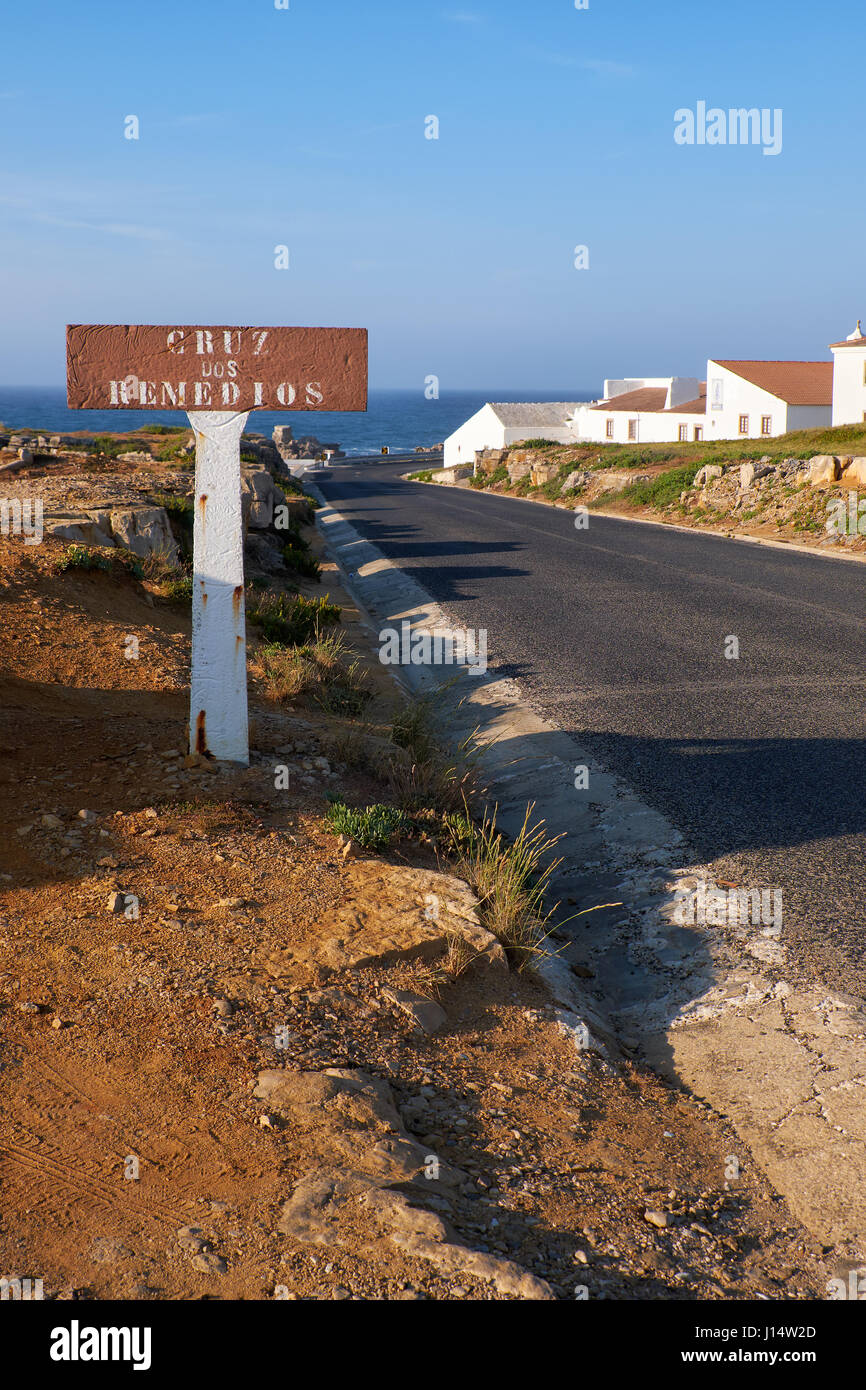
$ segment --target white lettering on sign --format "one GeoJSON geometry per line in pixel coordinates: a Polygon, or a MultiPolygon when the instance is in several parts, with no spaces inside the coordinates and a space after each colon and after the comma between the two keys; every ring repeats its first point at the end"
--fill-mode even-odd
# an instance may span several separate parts
{"type": "MultiPolygon", "coordinates": [[[[167,409],[184,409],[190,406],[187,381],[146,381],[131,377],[121,381],[112,380],[107,383],[111,405],[167,409]]],[[[192,407],[197,408],[210,408],[218,401],[225,407],[234,405],[240,400],[240,388],[235,380],[224,380],[237,377],[237,362],[226,363],[202,363],[203,380],[192,381],[192,407]],[[215,396],[211,378],[215,378],[219,384],[215,396]]],[[[289,382],[279,383],[273,393],[266,398],[264,382],[253,382],[254,404],[258,407],[291,407],[301,394],[306,406],[314,408],[325,401],[320,382],[310,382],[297,386],[289,382]]]]}
{"type": "MultiPolygon", "coordinates": [[[[195,330],[195,351],[198,356],[213,355],[221,350],[226,357],[237,357],[241,355],[244,336],[240,329],[225,330],[222,335],[222,345],[215,341],[212,331],[208,329],[195,330]]],[[[168,350],[177,355],[184,355],[187,336],[183,329],[175,328],[168,332],[166,339],[168,350]]],[[[250,330],[247,341],[252,341],[252,353],[256,356],[267,356],[266,342],[269,335],[268,330],[257,330],[250,330]]]]}

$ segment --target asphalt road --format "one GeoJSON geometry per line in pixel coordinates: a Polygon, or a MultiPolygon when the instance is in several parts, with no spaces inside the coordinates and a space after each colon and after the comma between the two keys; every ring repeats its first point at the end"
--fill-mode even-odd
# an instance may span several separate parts
{"type": "Polygon", "coordinates": [[[514,678],[537,711],[574,736],[679,827],[698,860],[714,863],[718,876],[748,886],[783,889],[783,939],[802,974],[861,998],[866,997],[866,624],[866,565],[591,515],[588,530],[575,530],[572,514],[493,496],[400,481],[405,465],[376,464],[336,468],[321,490],[358,530],[421,584],[464,627],[488,629],[489,663],[514,678]],[[739,640],[739,659],[725,658],[726,638],[739,640]]]}

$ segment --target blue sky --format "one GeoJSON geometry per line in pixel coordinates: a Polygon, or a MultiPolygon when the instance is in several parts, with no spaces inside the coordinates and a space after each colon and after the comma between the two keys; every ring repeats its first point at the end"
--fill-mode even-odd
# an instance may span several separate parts
{"type": "Polygon", "coordinates": [[[578,12],[572,0],[291,0],[287,11],[266,0],[153,0],[134,5],[111,0],[46,0],[6,9],[0,94],[0,384],[62,384],[65,322],[220,322],[367,326],[372,386],[419,386],[433,372],[447,388],[599,388],[603,375],[701,373],[707,356],[819,358],[866,313],[864,234],[864,7],[859,1],[729,0],[723,5],[596,0],[578,12]],[[783,152],[771,158],[754,146],[678,146],[673,139],[675,110],[710,105],[783,109],[783,152]],[[290,270],[274,269],[274,247],[289,246],[290,270]],[[572,265],[575,245],[589,246],[589,270],[572,265]],[[124,117],[139,117],[140,139],[124,139],[124,117]],[[426,116],[440,119],[439,140],[424,139],[426,116]]]}

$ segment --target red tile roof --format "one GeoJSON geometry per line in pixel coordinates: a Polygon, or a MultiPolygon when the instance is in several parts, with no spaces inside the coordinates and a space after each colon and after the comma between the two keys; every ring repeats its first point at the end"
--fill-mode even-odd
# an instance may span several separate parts
{"type": "Polygon", "coordinates": [[[704,413],[706,409],[706,384],[702,383],[701,395],[694,400],[665,410],[668,392],[666,388],[646,387],[623,393],[589,408],[607,413],[621,412],[632,413],[686,413],[693,414],[704,413]]]}
{"type": "Polygon", "coordinates": [[[705,413],[706,409],[707,390],[705,381],[701,385],[700,394],[698,398],[669,408],[665,413],[690,414],[696,414],[705,413]]]}
{"type": "Polygon", "coordinates": [[[815,405],[828,406],[832,405],[833,381],[833,362],[812,362],[714,359],[719,365],[791,405],[815,405]]]}
{"type": "Polygon", "coordinates": [[[644,387],[627,392],[612,398],[607,402],[591,407],[591,409],[612,413],[621,411],[628,412],[658,412],[664,409],[667,393],[667,388],[644,387]]]}

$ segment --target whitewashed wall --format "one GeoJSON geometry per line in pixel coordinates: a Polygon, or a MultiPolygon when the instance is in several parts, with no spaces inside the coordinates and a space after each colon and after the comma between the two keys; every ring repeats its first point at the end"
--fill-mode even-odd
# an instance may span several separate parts
{"type": "MultiPolygon", "coordinates": [[[[727,440],[762,437],[762,416],[771,416],[771,434],[776,435],[788,432],[788,408],[786,403],[767,391],[746,381],[730,370],[711,360],[707,363],[707,425],[705,436],[706,440],[727,440]],[[748,435],[740,435],[739,420],[741,414],[749,415],[748,435]],[[714,405],[716,398],[716,381],[721,384],[721,409],[714,405]]],[[[829,424],[829,410],[824,411],[829,424]]]]}
{"type": "Polygon", "coordinates": [[[703,428],[706,439],[705,416],[701,413],[692,414],[631,411],[611,411],[586,409],[578,412],[575,418],[576,432],[572,438],[599,443],[620,443],[677,442],[680,425],[687,425],[689,442],[693,439],[695,427],[703,428]],[[628,432],[629,420],[638,420],[637,441],[630,440],[628,432]],[[609,419],[614,420],[614,432],[612,437],[607,435],[606,424],[609,419]]]}
{"type": "Polygon", "coordinates": [[[506,433],[504,427],[488,403],[444,440],[444,467],[449,468],[460,464],[473,463],[476,451],[486,448],[500,448],[504,446],[506,433]]]}
{"type": "Polygon", "coordinates": [[[866,347],[846,347],[834,350],[833,404],[832,409],[832,425],[862,423],[866,418],[866,347]]]}

